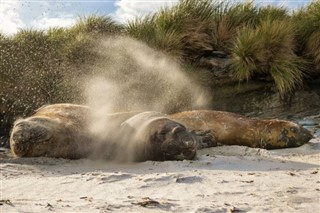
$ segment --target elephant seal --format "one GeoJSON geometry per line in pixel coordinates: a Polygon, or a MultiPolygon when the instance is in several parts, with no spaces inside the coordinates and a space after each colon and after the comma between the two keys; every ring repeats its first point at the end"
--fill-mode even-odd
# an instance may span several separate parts
{"type": "Polygon", "coordinates": [[[143,112],[129,118],[120,125],[120,129],[115,140],[116,148],[113,148],[115,157],[117,160],[126,161],[135,161],[156,160],[154,161],[172,160],[193,159],[196,154],[196,144],[195,137],[181,124],[168,118],[164,114],[157,112],[143,112]]]}
{"type": "Polygon", "coordinates": [[[27,118],[17,120],[14,124],[10,137],[10,144],[11,150],[14,156],[23,157],[37,157],[41,156],[52,157],[57,157],[75,159],[87,156],[90,152],[92,140],[86,128],[87,118],[90,112],[89,108],[85,106],[70,104],[57,104],[53,105],[45,106],[37,110],[35,114],[27,118]]]}
{"type": "Polygon", "coordinates": [[[276,119],[268,120],[251,119],[247,117],[237,114],[228,112],[208,110],[196,110],[192,111],[187,111],[174,114],[168,116],[169,118],[181,123],[186,126],[190,130],[210,131],[213,136],[216,143],[220,143],[224,145],[241,145],[256,148],[274,149],[296,147],[300,146],[308,142],[313,136],[308,130],[297,124],[289,121],[276,119]]]}
{"type": "MultiPolygon", "coordinates": [[[[62,158],[75,159],[89,157],[100,147],[101,139],[91,128],[92,118],[92,109],[86,106],[73,104],[55,104],[42,107],[36,110],[35,114],[27,118],[17,120],[13,126],[10,137],[10,146],[12,154],[17,157],[41,157],[39,156],[62,158]]],[[[113,123],[107,126],[110,127],[109,132],[115,131],[120,124],[138,112],[125,112],[121,113],[115,113],[109,114],[100,119],[106,119],[106,123],[113,123]],[[110,129],[112,125],[115,129],[110,129]]]]}

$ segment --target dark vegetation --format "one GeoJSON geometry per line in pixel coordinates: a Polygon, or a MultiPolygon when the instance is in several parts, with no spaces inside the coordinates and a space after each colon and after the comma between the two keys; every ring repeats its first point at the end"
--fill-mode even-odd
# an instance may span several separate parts
{"type": "Polygon", "coordinates": [[[284,8],[269,7],[258,7],[249,3],[234,4],[222,3],[215,3],[210,0],[183,0],[173,8],[166,8],[142,18],[138,18],[124,25],[118,24],[109,17],[94,15],[78,20],[77,24],[70,28],[53,28],[47,31],[31,30],[20,30],[17,34],[10,36],[0,34],[0,49],[1,53],[0,68],[0,103],[1,135],[7,134],[14,119],[30,114],[33,110],[45,104],[61,102],[81,103],[81,83],[78,76],[91,73],[78,73],[84,70],[79,68],[85,63],[94,63],[96,56],[91,49],[99,38],[112,35],[122,35],[129,36],[146,43],[152,47],[172,55],[181,63],[189,65],[194,73],[204,65],[200,62],[206,54],[217,51],[226,55],[230,60],[229,72],[234,79],[241,81],[255,80],[262,77],[271,79],[278,91],[282,94],[295,90],[312,78],[320,77],[320,1],[314,1],[306,7],[293,12],[288,11],[284,8]]]}

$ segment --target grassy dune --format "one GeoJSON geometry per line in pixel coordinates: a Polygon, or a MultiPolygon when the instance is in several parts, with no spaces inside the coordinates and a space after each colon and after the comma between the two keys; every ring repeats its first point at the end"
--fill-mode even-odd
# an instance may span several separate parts
{"type": "Polygon", "coordinates": [[[209,51],[222,51],[230,55],[232,61],[231,68],[232,78],[240,81],[254,79],[264,76],[269,76],[274,82],[276,88],[282,94],[295,90],[297,86],[302,85],[312,76],[320,77],[320,1],[314,1],[306,7],[292,13],[283,8],[271,7],[258,7],[249,3],[234,4],[224,3],[219,3],[209,0],[182,0],[171,8],[164,8],[155,13],[142,18],[137,18],[123,25],[117,23],[109,17],[93,15],[88,17],[80,18],[74,26],[69,28],[54,28],[44,31],[25,29],[12,36],[0,34],[0,96],[1,100],[0,109],[1,128],[7,133],[13,120],[18,116],[26,115],[36,108],[44,104],[58,102],[81,102],[81,86],[77,77],[88,73],[80,73],[85,69],[77,69],[83,65],[94,63],[97,57],[91,49],[101,37],[120,35],[126,35],[146,43],[153,48],[160,50],[176,58],[180,63],[190,65],[194,67],[201,66],[200,61],[202,55],[209,51]]]}

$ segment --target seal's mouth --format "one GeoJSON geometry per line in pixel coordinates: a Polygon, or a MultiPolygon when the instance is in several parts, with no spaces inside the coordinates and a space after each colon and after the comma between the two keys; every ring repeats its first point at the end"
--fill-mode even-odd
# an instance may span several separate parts
{"type": "Polygon", "coordinates": [[[196,149],[192,149],[194,150],[190,150],[183,152],[166,152],[162,153],[164,154],[164,159],[173,160],[191,160],[195,158],[196,154],[196,149]]]}

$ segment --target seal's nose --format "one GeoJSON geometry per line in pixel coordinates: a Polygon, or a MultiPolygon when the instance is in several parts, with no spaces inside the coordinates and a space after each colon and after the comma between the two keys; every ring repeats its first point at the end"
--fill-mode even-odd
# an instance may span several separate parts
{"type": "Polygon", "coordinates": [[[195,141],[184,141],[184,144],[186,148],[194,148],[195,146],[195,141]]]}
{"type": "Polygon", "coordinates": [[[312,133],[310,131],[303,127],[301,127],[300,135],[300,139],[302,144],[308,143],[313,137],[312,133]]]}
{"type": "Polygon", "coordinates": [[[193,160],[196,155],[196,149],[197,151],[196,145],[196,141],[191,139],[187,140],[184,140],[183,143],[185,147],[183,151],[182,151],[184,158],[184,159],[189,160],[193,160]]]}

